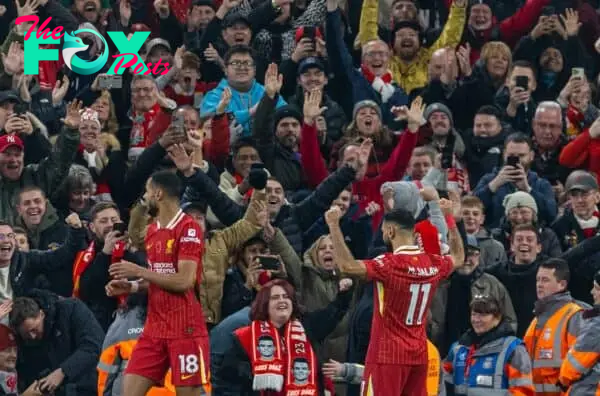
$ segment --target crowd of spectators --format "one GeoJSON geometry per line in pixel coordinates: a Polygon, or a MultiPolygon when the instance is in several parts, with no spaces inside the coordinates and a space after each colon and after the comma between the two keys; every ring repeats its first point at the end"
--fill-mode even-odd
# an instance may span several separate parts
{"type": "MultiPolygon", "coordinates": [[[[128,395],[120,384],[128,358],[143,329],[147,300],[143,293],[117,299],[106,294],[110,265],[123,260],[146,266],[144,235],[154,215],[143,198],[146,182],[154,172],[167,169],[177,173],[182,184],[181,209],[199,223],[204,233],[200,295],[211,343],[211,390],[213,395],[253,395],[253,368],[240,345],[241,330],[256,320],[274,320],[269,301],[277,292],[289,295],[295,308],[289,320],[301,318],[319,365],[298,361],[291,370],[298,381],[317,369],[318,394],[358,395],[369,338],[374,298],[381,298],[378,282],[361,282],[338,270],[325,213],[336,205],[342,212],[340,227],[355,259],[371,259],[388,250],[380,228],[384,215],[400,207],[413,215],[419,235],[436,234],[440,246],[420,246],[428,252],[447,253],[450,223],[456,222],[464,243],[464,264],[433,293],[427,319],[430,356],[437,378],[426,384],[429,394],[467,394],[467,388],[513,389],[515,395],[600,394],[598,323],[600,316],[600,95],[600,6],[596,0],[102,0],[10,0],[0,4],[0,318],[0,395],[128,395]],[[23,73],[30,56],[24,41],[32,22],[15,24],[17,16],[35,15],[51,30],[60,26],[66,33],[89,28],[107,40],[88,32],[77,34],[84,46],[75,56],[89,61],[108,51],[107,66],[90,76],[73,72],[61,44],[43,45],[43,50],[59,49],[59,60],[41,60],[35,76],[23,73]],[[106,32],[149,33],[138,55],[154,67],[150,74],[106,75],[117,49],[106,32]],[[506,359],[505,382],[481,382],[459,368],[466,364],[488,371],[472,362],[485,347],[506,359]]],[[[175,395],[168,377],[148,394],[175,395]]],[[[279,348],[259,341],[261,355],[279,348]]]]}

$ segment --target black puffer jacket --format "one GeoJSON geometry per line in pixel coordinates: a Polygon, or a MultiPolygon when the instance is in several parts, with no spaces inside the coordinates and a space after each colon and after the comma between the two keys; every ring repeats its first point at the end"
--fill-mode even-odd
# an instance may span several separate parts
{"type": "Polygon", "coordinates": [[[509,134],[513,132],[511,126],[505,125],[502,131],[497,136],[491,137],[483,137],[475,136],[472,129],[467,130],[462,137],[465,144],[465,152],[464,156],[469,174],[470,185],[472,190],[476,187],[479,181],[485,174],[493,171],[493,169],[501,165],[504,141],[509,134]]]}
{"type": "Polygon", "coordinates": [[[11,260],[9,272],[10,281],[14,296],[18,297],[23,295],[33,288],[41,288],[50,289],[69,294],[72,290],[72,283],[70,289],[62,284],[51,284],[49,280],[58,278],[57,274],[61,274],[63,278],[67,278],[69,284],[71,280],[72,267],[76,253],[85,247],[86,236],[86,232],[85,228],[77,229],[70,228],[65,243],[55,250],[47,250],[45,251],[33,250],[26,252],[15,251],[11,260]]]}
{"type": "MultiPolygon", "coordinates": [[[[283,204],[276,218],[272,220],[273,226],[279,228],[286,237],[296,252],[300,255],[304,252],[303,239],[303,233],[310,228],[315,221],[324,213],[343,190],[355,179],[356,171],[347,165],[339,169],[322,182],[310,195],[298,204],[283,204]]],[[[246,208],[236,203],[220,190],[215,182],[203,172],[197,171],[193,176],[186,178],[180,174],[187,186],[182,201],[204,201],[210,206],[217,217],[225,226],[230,226],[242,218],[246,208]]]]}
{"type": "Polygon", "coordinates": [[[19,375],[19,391],[23,391],[33,382],[48,375],[60,367],[66,376],[61,386],[54,392],[55,396],[91,396],[97,394],[97,378],[96,367],[101,351],[104,333],[91,312],[81,300],[70,298],[63,299],[49,292],[38,290],[32,290],[27,296],[34,299],[40,306],[45,315],[43,339],[38,343],[25,343],[22,339],[17,338],[18,348],[17,371],[19,375]]]}

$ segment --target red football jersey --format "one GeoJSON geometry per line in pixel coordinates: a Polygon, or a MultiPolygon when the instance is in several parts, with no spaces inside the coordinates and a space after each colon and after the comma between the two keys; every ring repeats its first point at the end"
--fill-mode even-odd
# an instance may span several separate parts
{"type": "Polygon", "coordinates": [[[365,363],[412,365],[426,364],[428,362],[426,326],[429,307],[439,282],[452,272],[453,264],[450,257],[424,253],[418,246],[402,246],[393,253],[387,253],[370,260],[364,260],[367,271],[367,277],[375,282],[373,319],[369,346],[365,363]]]}
{"type": "MultiPolygon", "coordinates": [[[[180,210],[170,223],[163,227],[157,221],[149,226],[145,240],[148,264],[151,270],[158,273],[169,274],[177,273],[179,260],[192,260],[197,263],[196,288],[200,284],[202,271],[203,234],[199,226],[194,219],[180,210]]],[[[192,288],[183,293],[175,293],[167,291],[152,283],[149,285],[147,317],[143,333],[150,337],[172,339],[192,337],[207,336],[207,331],[200,302],[195,289],[192,288]]]]}

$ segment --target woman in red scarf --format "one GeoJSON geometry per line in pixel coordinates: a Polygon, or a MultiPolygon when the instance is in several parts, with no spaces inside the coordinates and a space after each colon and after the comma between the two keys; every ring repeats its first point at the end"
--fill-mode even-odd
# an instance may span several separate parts
{"type": "Polygon", "coordinates": [[[321,365],[313,349],[314,344],[322,341],[336,326],[342,318],[351,297],[350,288],[352,283],[340,282],[340,293],[337,299],[325,309],[311,313],[303,314],[298,304],[294,288],[286,280],[276,279],[264,285],[257,295],[249,315],[253,323],[234,332],[235,340],[234,346],[224,360],[222,377],[243,385],[243,395],[278,396],[308,395],[325,396],[334,394],[332,383],[325,379],[320,370],[321,365]]]}

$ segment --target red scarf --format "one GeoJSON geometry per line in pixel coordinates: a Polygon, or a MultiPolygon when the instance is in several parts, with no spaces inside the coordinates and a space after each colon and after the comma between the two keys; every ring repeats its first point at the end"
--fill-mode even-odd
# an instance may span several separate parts
{"type": "Polygon", "coordinates": [[[160,105],[157,102],[149,111],[142,113],[133,113],[132,116],[133,123],[130,134],[130,147],[129,154],[130,158],[139,156],[144,149],[156,141],[168,127],[171,119],[170,115],[163,111],[160,105]]]}
{"type": "MultiPolygon", "coordinates": [[[[361,71],[363,75],[367,80],[368,82],[372,84],[375,80],[376,76],[375,75],[368,67],[363,64],[361,66],[361,71]]],[[[393,77],[391,72],[387,71],[386,73],[379,77],[383,80],[384,83],[389,84],[393,81],[393,77]]]]}
{"type": "MultiPolygon", "coordinates": [[[[236,173],[233,174],[233,175],[236,182],[236,185],[238,185],[242,183],[244,179],[242,176],[236,173]]],[[[253,188],[250,188],[246,193],[243,198],[249,202],[253,192],[253,188]]]]}
{"type": "Polygon", "coordinates": [[[245,349],[251,361],[253,374],[253,390],[258,391],[263,395],[268,391],[276,391],[280,395],[290,396],[299,395],[318,396],[317,375],[318,366],[316,357],[302,325],[298,320],[291,320],[285,326],[282,340],[277,328],[267,321],[253,321],[250,326],[235,332],[245,349]],[[274,350],[272,358],[264,358],[261,354],[259,348],[259,341],[273,340],[274,350]],[[294,372],[297,370],[308,375],[306,379],[302,378],[296,384],[294,372]]]}
{"type": "Polygon", "coordinates": [[[566,132],[568,137],[572,138],[578,135],[584,128],[584,123],[585,115],[571,104],[569,104],[567,110],[566,114],[567,122],[567,128],[566,132]]]}
{"type": "MultiPolygon", "coordinates": [[[[75,259],[75,264],[73,268],[73,297],[80,298],[80,280],[81,276],[89,266],[95,257],[95,242],[91,242],[88,248],[78,253],[75,259]]],[[[125,243],[122,241],[118,241],[115,245],[111,257],[111,264],[113,264],[121,261],[124,256],[125,248],[125,243]]],[[[126,296],[119,296],[118,298],[120,306],[126,300],[126,296]]]]}
{"type": "MultiPolygon", "coordinates": [[[[598,231],[598,226],[594,227],[582,228],[582,230],[583,234],[586,239],[594,237],[598,231]]],[[[599,219],[600,222],[600,212],[596,211],[595,211],[593,215],[593,217],[595,217],[599,219]]]]}

